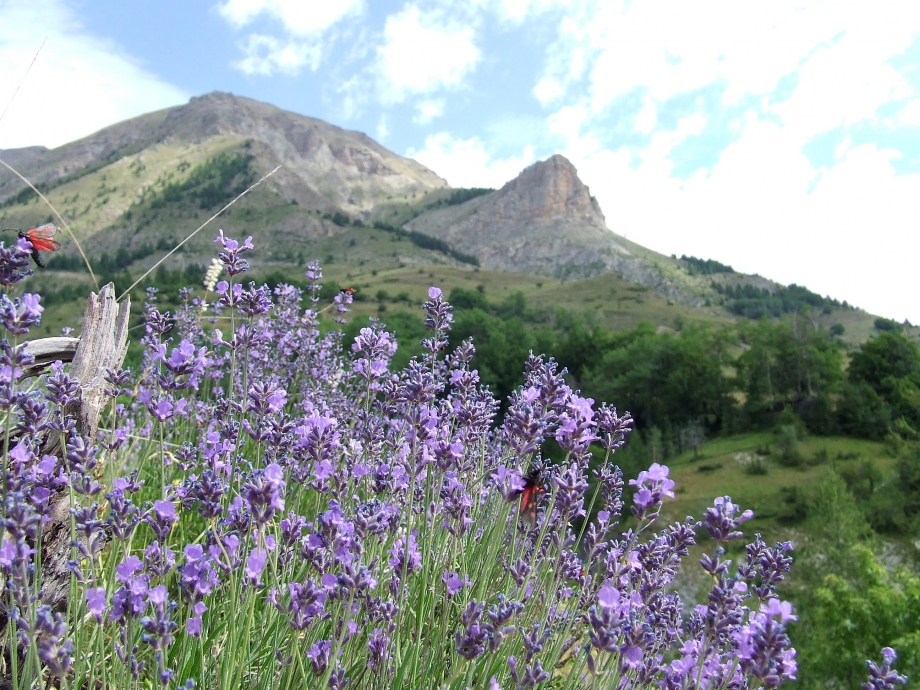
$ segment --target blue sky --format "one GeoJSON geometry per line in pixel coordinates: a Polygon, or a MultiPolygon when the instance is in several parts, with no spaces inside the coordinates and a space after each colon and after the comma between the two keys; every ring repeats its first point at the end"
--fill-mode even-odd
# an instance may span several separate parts
{"type": "Polygon", "coordinates": [[[599,200],[612,230],[661,252],[710,257],[786,283],[796,282],[892,318],[920,322],[917,265],[920,249],[920,7],[914,0],[765,2],[654,0],[373,0],[185,0],[0,0],[0,113],[5,108],[44,38],[48,40],[0,124],[0,149],[37,144],[57,146],[131,116],[175,104],[213,90],[230,91],[365,132],[398,153],[415,157],[456,186],[500,186],[529,164],[558,152],[568,156],[599,200]]]}

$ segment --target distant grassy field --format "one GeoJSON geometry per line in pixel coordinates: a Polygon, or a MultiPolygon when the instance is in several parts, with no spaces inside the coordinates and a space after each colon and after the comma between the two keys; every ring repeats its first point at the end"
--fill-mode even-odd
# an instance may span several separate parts
{"type": "MultiPolygon", "coordinates": [[[[400,308],[415,312],[426,298],[427,290],[432,284],[441,287],[447,295],[455,286],[474,290],[480,285],[489,302],[500,302],[515,292],[523,293],[530,308],[551,318],[559,308],[583,315],[612,330],[630,329],[642,321],[651,321],[661,327],[678,330],[683,323],[704,321],[715,326],[728,325],[736,320],[719,309],[701,310],[674,304],[656,292],[626,281],[613,273],[587,280],[562,282],[541,276],[492,271],[462,265],[404,262],[427,250],[408,251],[408,241],[393,242],[385,232],[370,230],[372,236],[362,243],[360,254],[376,255],[377,261],[361,266],[360,259],[343,263],[349,241],[330,242],[316,252],[323,265],[324,282],[335,281],[341,287],[357,287],[366,299],[352,304],[353,315],[375,315],[385,319],[387,313],[400,308]],[[376,299],[379,291],[387,293],[383,300],[376,299]],[[322,262],[331,255],[333,262],[322,262]]],[[[47,334],[57,333],[64,324],[76,327],[83,301],[50,306],[43,317],[42,330],[47,334]]],[[[22,284],[23,289],[41,292],[50,287],[57,288],[64,282],[82,282],[87,292],[92,288],[87,276],[63,271],[42,271],[22,284]]],[[[303,267],[288,263],[274,262],[263,264],[253,252],[254,272],[240,276],[244,281],[253,280],[258,282],[272,275],[280,274],[292,281],[303,283],[303,267]]],[[[142,299],[142,292],[136,291],[134,300],[142,299]]],[[[140,276],[140,268],[132,271],[132,276],[140,276]]],[[[141,284],[153,284],[152,279],[141,284]]]]}
{"type": "Polygon", "coordinates": [[[667,515],[672,519],[682,519],[685,515],[701,516],[714,497],[728,495],[744,509],[753,509],[755,517],[742,527],[746,534],[762,533],[767,542],[791,538],[796,530],[782,520],[783,497],[782,490],[787,487],[811,487],[826,473],[834,469],[841,470],[864,461],[872,461],[886,480],[891,476],[896,462],[881,443],[852,438],[807,436],[801,441],[797,449],[803,460],[801,467],[783,467],[777,460],[777,435],[769,431],[718,438],[706,443],[699,449],[698,458],[691,451],[665,461],[677,486],[675,499],[666,503],[667,515]],[[765,474],[751,474],[747,465],[759,458],[766,470],[765,474]],[[758,449],[762,454],[769,449],[770,455],[758,455],[758,449]]]}

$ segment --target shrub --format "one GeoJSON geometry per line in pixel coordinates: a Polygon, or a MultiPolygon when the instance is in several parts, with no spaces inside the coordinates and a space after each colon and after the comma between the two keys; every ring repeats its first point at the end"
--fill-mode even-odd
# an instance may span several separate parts
{"type": "Polygon", "coordinates": [[[799,449],[799,433],[794,425],[789,424],[781,426],[778,431],[778,436],[776,444],[779,452],[776,458],[777,463],[785,467],[801,467],[804,463],[804,459],[799,449]]]}
{"type": "Polygon", "coordinates": [[[746,474],[758,476],[766,475],[768,471],[767,463],[760,457],[756,457],[744,465],[744,470],[746,474]]]}
{"type": "Polygon", "coordinates": [[[780,495],[781,505],[778,517],[781,523],[788,525],[794,525],[802,522],[809,516],[809,507],[812,501],[808,494],[802,487],[796,486],[785,486],[780,488],[780,495]]]}
{"type": "Polygon", "coordinates": [[[882,332],[891,332],[900,333],[901,329],[901,325],[897,322],[891,319],[881,317],[875,318],[874,325],[875,329],[882,332]]]}

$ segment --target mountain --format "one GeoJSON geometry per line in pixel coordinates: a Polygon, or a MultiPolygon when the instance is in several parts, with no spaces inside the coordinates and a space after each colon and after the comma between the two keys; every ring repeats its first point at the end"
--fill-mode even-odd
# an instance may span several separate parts
{"type": "MultiPolygon", "coordinates": [[[[36,184],[49,189],[127,159],[145,161],[145,153],[170,152],[174,160],[195,157],[193,151],[203,146],[209,153],[249,141],[259,170],[266,172],[280,164],[284,166],[271,182],[286,197],[304,205],[354,213],[365,212],[384,199],[412,197],[430,190],[448,187],[445,181],[416,161],[393,154],[363,133],[345,130],[317,119],[285,111],[267,104],[226,93],[217,92],[193,99],[186,105],[163,110],[113,125],[93,135],[51,151],[38,147],[0,152],[1,156],[36,184]]],[[[5,170],[0,173],[0,203],[21,192],[20,181],[5,170]]],[[[141,187],[148,175],[136,175],[141,187]]]]}
{"type": "MultiPolygon", "coordinates": [[[[540,288],[545,278],[568,283],[617,276],[605,289],[618,306],[608,310],[611,323],[630,300],[643,305],[642,290],[655,290],[663,307],[679,305],[708,318],[775,315],[808,303],[826,324],[865,322],[869,314],[842,316],[834,303],[799,287],[794,294],[768,279],[741,274],[717,263],[663,256],[610,231],[600,206],[568,160],[559,154],[530,166],[500,189],[451,189],[446,181],[420,163],[393,153],[363,134],[232,94],[214,92],[178,106],[130,119],[53,150],[37,147],[0,151],[0,156],[37,185],[60,212],[94,264],[105,276],[139,276],[168,250],[269,171],[282,167],[169,259],[169,268],[206,266],[214,254],[213,238],[219,226],[235,237],[254,236],[256,264],[266,271],[290,272],[311,258],[352,267],[341,279],[410,267],[433,278],[433,266],[452,266],[469,280],[487,283],[486,273],[505,290],[528,282],[540,288]],[[474,277],[471,264],[483,271],[474,277]]],[[[0,169],[0,227],[27,227],[56,219],[14,175],[0,169]]],[[[73,244],[62,231],[63,246],[44,275],[61,284],[78,279],[83,268],[73,244]]],[[[365,289],[377,288],[373,280],[365,277],[365,289]]]]}
{"type": "Polygon", "coordinates": [[[495,192],[476,197],[458,205],[430,210],[408,222],[405,228],[444,240],[451,246],[477,257],[483,267],[495,270],[533,273],[563,280],[584,279],[612,271],[631,281],[657,290],[672,300],[701,307],[709,290],[706,283],[678,270],[676,261],[635,244],[609,230],[601,208],[568,159],[558,154],[532,165],[495,192]]]}

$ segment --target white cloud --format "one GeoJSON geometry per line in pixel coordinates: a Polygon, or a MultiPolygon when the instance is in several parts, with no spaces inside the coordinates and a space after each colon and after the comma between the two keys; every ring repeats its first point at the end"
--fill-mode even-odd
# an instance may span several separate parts
{"type": "Polygon", "coordinates": [[[572,0],[478,0],[480,4],[495,9],[500,19],[515,22],[521,22],[538,14],[557,7],[567,7],[577,3],[572,0]]]}
{"type": "Polygon", "coordinates": [[[316,71],[324,54],[323,35],[335,24],[346,17],[360,14],[363,10],[363,0],[230,0],[218,7],[218,11],[235,29],[241,29],[265,15],[281,23],[285,33],[284,38],[258,33],[251,33],[240,46],[245,55],[242,59],[232,62],[231,66],[248,75],[270,76],[277,72],[295,76],[304,66],[316,71]]]}
{"type": "Polygon", "coordinates": [[[426,99],[416,104],[416,114],[412,121],[416,124],[423,125],[444,114],[446,103],[445,99],[426,99]]]}
{"type": "Polygon", "coordinates": [[[904,127],[920,121],[920,94],[893,61],[920,36],[920,15],[912,2],[888,0],[868,5],[857,0],[832,3],[792,0],[756,4],[722,0],[700,3],[661,0],[633,3],[617,1],[573,7],[559,23],[559,40],[547,48],[547,62],[534,91],[543,104],[554,107],[546,122],[547,129],[565,142],[562,148],[601,203],[611,229],[658,251],[714,258],[786,283],[795,282],[893,318],[920,321],[912,262],[920,250],[920,214],[915,199],[920,197],[920,174],[896,174],[898,151],[865,141],[866,126],[904,127]],[[703,144],[705,165],[686,179],[675,176],[675,148],[689,137],[707,133],[710,123],[722,129],[723,143],[703,144]],[[611,106],[640,96],[631,126],[643,142],[611,150],[609,137],[611,106]],[[826,167],[815,168],[802,148],[819,134],[855,125],[861,126],[862,142],[843,136],[826,167]],[[708,87],[723,96],[717,104],[698,98],[674,125],[666,101],[708,87]]]}
{"type": "Polygon", "coordinates": [[[559,81],[551,77],[543,77],[536,85],[533,90],[533,94],[541,104],[545,106],[559,100],[565,93],[565,89],[559,81]]]}
{"type": "Polygon", "coordinates": [[[750,95],[761,96],[772,93],[783,78],[798,72],[799,83],[790,99],[769,107],[804,136],[870,117],[881,103],[908,98],[913,91],[887,60],[903,52],[920,29],[920,14],[912,2],[886,0],[868,6],[859,0],[830,3],[779,0],[769,3],[739,3],[732,0],[714,0],[704,3],[687,3],[680,0],[650,0],[640,3],[619,0],[573,8],[559,24],[559,39],[548,48],[546,69],[536,84],[555,79],[563,90],[587,74],[590,87],[576,90],[596,115],[604,112],[617,98],[644,90],[646,103],[659,104],[678,95],[709,86],[724,88],[723,104],[737,104],[750,95]]]}
{"type": "MultiPolygon", "coordinates": [[[[637,153],[624,150],[614,152],[592,144],[590,134],[572,139],[564,151],[601,203],[611,229],[657,251],[715,258],[749,274],[755,272],[786,284],[794,282],[889,317],[920,322],[920,307],[916,295],[914,262],[920,251],[920,215],[915,200],[920,197],[920,175],[896,175],[890,161],[899,154],[869,144],[843,150],[841,161],[814,184],[815,169],[777,123],[750,116],[741,139],[728,146],[709,174],[701,170],[685,181],[672,176],[673,163],[665,157],[680,137],[674,132],[657,132],[649,148],[637,153]]],[[[691,132],[699,127],[699,122],[682,122],[677,131],[691,132]]]]}
{"type": "Polygon", "coordinates": [[[898,115],[895,125],[906,126],[920,126],[920,99],[915,99],[908,103],[898,115]]]}
{"type": "Polygon", "coordinates": [[[246,56],[241,60],[231,63],[233,67],[248,75],[257,74],[267,76],[277,72],[293,75],[298,73],[303,66],[308,65],[313,72],[318,68],[322,55],[322,50],[320,44],[307,41],[291,40],[283,41],[271,36],[251,33],[242,47],[246,56]]]}
{"type": "Polygon", "coordinates": [[[655,129],[657,122],[657,109],[653,103],[646,101],[636,117],[635,124],[635,129],[639,132],[645,134],[649,134],[655,129]]]}
{"type": "Polygon", "coordinates": [[[528,165],[534,161],[534,147],[526,146],[519,157],[514,156],[504,159],[494,159],[486,150],[481,140],[477,137],[459,141],[445,132],[426,137],[424,148],[418,151],[410,148],[405,155],[418,161],[446,179],[452,187],[491,187],[498,188],[515,177],[528,165]]]}
{"type": "Polygon", "coordinates": [[[291,34],[302,35],[319,33],[327,29],[346,16],[358,14],[363,10],[363,0],[229,0],[217,10],[225,19],[238,29],[248,25],[264,14],[280,22],[291,34]]]}
{"type": "Polygon", "coordinates": [[[47,41],[0,125],[0,148],[11,148],[33,145],[58,146],[90,134],[115,122],[186,101],[190,95],[147,71],[119,45],[106,38],[90,34],[63,3],[57,0],[0,0],[0,110],[6,106],[45,36],[47,41]]]}
{"type": "Polygon", "coordinates": [[[428,94],[443,88],[457,87],[475,67],[480,58],[480,52],[474,42],[474,32],[471,27],[442,21],[440,16],[433,14],[422,15],[417,6],[409,6],[400,13],[387,18],[384,33],[384,44],[378,48],[377,66],[381,99],[386,103],[402,102],[408,93],[428,94]]]}

